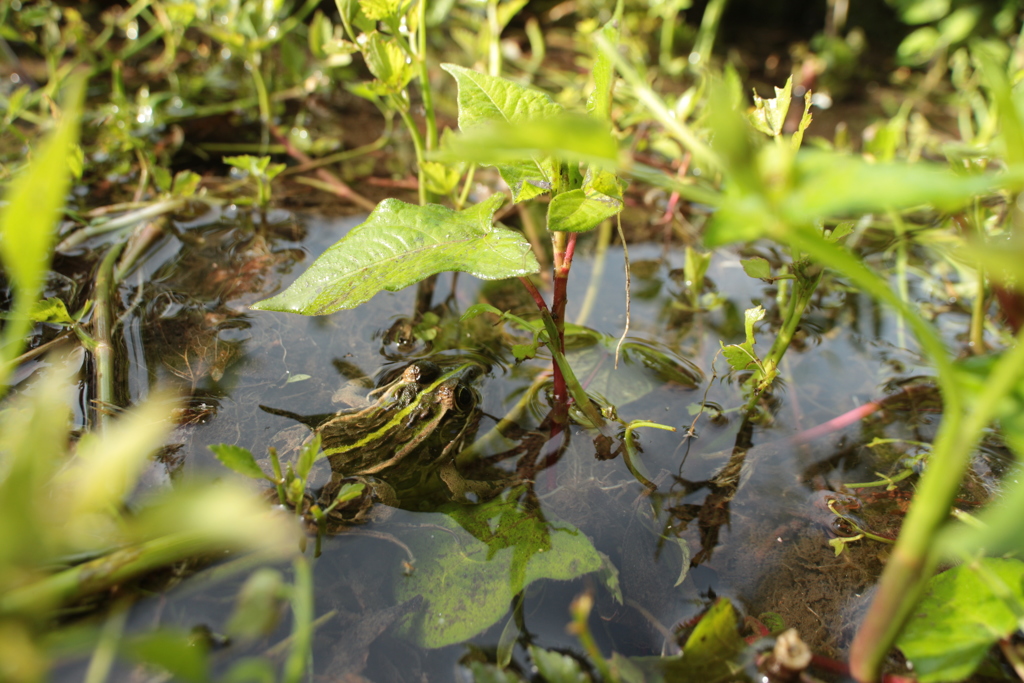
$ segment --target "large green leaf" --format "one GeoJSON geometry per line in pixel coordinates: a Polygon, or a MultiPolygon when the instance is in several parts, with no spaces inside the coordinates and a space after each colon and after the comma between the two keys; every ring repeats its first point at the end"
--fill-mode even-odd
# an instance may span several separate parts
{"type": "Polygon", "coordinates": [[[975,563],[955,567],[932,578],[928,584],[926,596],[914,611],[896,644],[913,665],[917,679],[923,682],[961,680],[970,676],[985,656],[991,646],[1018,630],[1019,622],[1007,600],[1017,603],[1017,610],[1024,604],[1024,563],[1016,559],[985,558],[975,563]]]}
{"type": "Polygon", "coordinates": [[[434,274],[445,271],[463,271],[482,279],[500,279],[538,272],[539,266],[528,243],[515,231],[493,224],[493,215],[504,199],[497,195],[460,212],[437,205],[416,206],[392,198],[382,201],[365,221],[327,250],[283,293],[252,305],[254,309],[292,312],[307,315],[320,315],[357,306],[382,290],[397,291],[434,274]]]}
{"type": "Polygon", "coordinates": [[[519,500],[522,489],[508,491],[505,496],[477,506],[453,505],[446,510],[447,514],[433,514],[431,520],[438,532],[420,534],[407,542],[417,559],[414,572],[401,580],[396,591],[399,603],[421,595],[424,600],[424,611],[404,626],[405,634],[423,646],[433,648],[464,641],[496,623],[507,613],[513,597],[529,584],[541,579],[570,580],[601,568],[601,558],[587,537],[572,525],[544,516],[539,510],[526,507],[519,500]]]}
{"type": "MultiPolygon", "coordinates": [[[[483,124],[520,124],[556,116],[563,113],[563,108],[544,93],[503,78],[490,76],[451,64],[441,64],[442,68],[449,72],[457,81],[458,90],[459,128],[465,132],[483,124]]],[[[496,165],[503,178],[512,190],[514,201],[520,202],[552,189],[557,180],[557,165],[548,159],[538,157],[528,158],[518,162],[508,162],[496,165]]]]}

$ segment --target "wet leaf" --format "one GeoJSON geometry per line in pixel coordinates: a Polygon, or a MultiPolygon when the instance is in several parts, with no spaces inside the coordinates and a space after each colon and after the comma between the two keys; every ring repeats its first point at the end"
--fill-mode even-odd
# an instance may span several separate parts
{"type": "Polygon", "coordinates": [[[984,658],[991,646],[1019,629],[1017,616],[1024,602],[1024,563],[1015,559],[984,558],[973,563],[957,566],[932,578],[927,585],[927,593],[915,609],[896,643],[914,667],[916,678],[921,682],[961,680],[970,676],[984,658]],[[1014,602],[1015,606],[1008,605],[997,593],[1014,602]]]}
{"type": "Polygon", "coordinates": [[[423,646],[433,648],[464,641],[497,623],[507,613],[513,597],[527,586],[540,579],[569,580],[599,569],[602,561],[588,538],[576,528],[562,521],[545,517],[539,510],[526,508],[517,500],[522,490],[511,490],[502,497],[477,506],[454,505],[447,508],[447,514],[431,514],[436,531],[420,534],[408,542],[417,559],[415,572],[401,580],[396,591],[400,602],[421,594],[425,601],[423,613],[405,624],[404,633],[423,646]]]}
{"type": "Polygon", "coordinates": [[[219,461],[228,468],[240,474],[257,479],[265,479],[266,476],[255,460],[251,452],[247,448],[229,444],[217,444],[208,446],[219,461]]]}
{"type": "Polygon", "coordinates": [[[321,255],[289,288],[276,296],[253,305],[252,309],[281,311],[312,315],[320,315],[357,306],[382,290],[397,291],[441,271],[462,271],[483,279],[498,279],[535,273],[540,269],[528,242],[517,232],[492,224],[492,216],[504,199],[501,195],[495,195],[483,202],[462,211],[454,211],[438,205],[415,206],[392,198],[382,201],[365,221],[321,255]]]}

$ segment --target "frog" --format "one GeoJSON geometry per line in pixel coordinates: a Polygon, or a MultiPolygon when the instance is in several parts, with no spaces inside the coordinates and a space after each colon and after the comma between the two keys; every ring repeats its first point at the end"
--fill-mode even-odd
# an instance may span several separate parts
{"type": "Polygon", "coordinates": [[[432,508],[443,502],[471,502],[492,496],[508,484],[500,476],[492,481],[474,481],[463,476],[456,465],[456,457],[475,434],[481,414],[479,394],[473,384],[490,369],[478,360],[419,360],[409,364],[396,376],[368,394],[366,407],[338,411],[315,426],[313,435],[320,437],[323,454],[330,464],[331,478],[317,497],[317,505],[326,510],[345,484],[364,484],[364,495],[334,515],[334,521],[361,522],[374,501],[390,507],[415,510],[432,508]]]}

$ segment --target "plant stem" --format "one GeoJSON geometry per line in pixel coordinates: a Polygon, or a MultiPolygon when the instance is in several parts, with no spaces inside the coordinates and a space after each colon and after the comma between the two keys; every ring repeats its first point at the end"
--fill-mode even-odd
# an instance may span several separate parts
{"type": "Polygon", "coordinates": [[[783,324],[763,361],[765,373],[759,382],[755,395],[760,395],[769,386],[776,376],[778,366],[791,342],[814,293],[823,275],[823,269],[819,269],[817,273],[808,277],[803,271],[806,266],[795,265],[794,269],[796,276],[792,294],[789,299],[789,305],[783,324]]]}
{"type": "Polygon", "coordinates": [[[418,198],[421,206],[427,204],[427,200],[425,176],[423,168],[423,164],[425,160],[424,143],[423,138],[408,111],[404,106],[395,106],[411,135],[417,160],[418,188],[418,198]]]}
{"type": "Polygon", "coordinates": [[[114,406],[113,377],[113,348],[112,343],[113,317],[111,313],[111,298],[114,281],[114,266],[125,246],[124,241],[109,248],[98,270],[95,282],[95,306],[93,319],[95,347],[93,351],[96,363],[96,405],[94,411],[93,425],[102,432],[105,428],[108,417],[107,406],[114,406]]]}
{"type": "Polygon", "coordinates": [[[426,1],[420,1],[417,6],[417,64],[419,72],[420,90],[425,113],[426,125],[426,148],[429,152],[438,146],[438,133],[427,61],[426,22],[426,1]]]}
{"type": "Polygon", "coordinates": [[[291,593],[291,604],[293,616],[292,644],[284,669],[283,683],[299,683],[302,679],[312,652],[313,619],[314,615],[312,574],[305,556],[298,556],[294,562],[294,581],[291,593]]]}

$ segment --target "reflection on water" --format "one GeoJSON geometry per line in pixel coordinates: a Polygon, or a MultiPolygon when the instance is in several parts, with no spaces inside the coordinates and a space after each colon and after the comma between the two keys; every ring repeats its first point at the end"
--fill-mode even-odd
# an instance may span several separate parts
{"type": "MultiPolygon", "coordinates": [[[[717,355],[721,344],[743,341],[742,310],[759,303],[769,311],[757,347],[770,345],[778,288],[744,276],[736,254],[716,253],[697,298],[678,274],[680,255],[663,261],[659,246],[636,245],[632,326],[624,362],[614,370],[614,346],[624,321],[624,284],[613,248],[600,278],[593,283],[585,238],[576,253],[568,319],[594,286],[588,331],[570,344],[570,359],[589,392],[615,406],[619,420],[645,419],[674,427],[678,431],[639,430],[638,463],[656,488],[649,492],[622,460],[594,447],[595,433],[577,426],[555,434],[545,422],[547,394],[532,385],[547,361],[515,362],[508,343],[530,341],[482,318],[463,322],[458,315],[482,297],[522,314],[526,297],[500,285],[445,273],[439,277],[429,310],[415,319],[416,290],[381,294],[359,309],[317,318],[249,311],[246,306],[280,290],[359,219],[280,218],[271,226],[211,215],[178,228],[146,257],[120,293],[125,319],[124,373],[118,383],[127,403],[141,399],[157,385],[172,384],[186,397],[187,409],[164,464],[170,474],[225,474],[205,447],[221,442],[244,446],[260,457],[272,443],[285,451],[309,434],[285,416],[258,409],[263,404],[301,415],[329,414],[350,406],[414,358],[459,348],[484,356],[493,368],[482,382],[478,435],[486,434],[519,403],[524,409],[478,453],[484,466],[507,474],[510,488],[474,507],[454,502],[436,512],[418,513],[392,509],[329,539],[315,564],[317,628],[314,671],[329,680],[357,674],[376,681],[449,678],[470,644],[493,655],[500,643],[516,641],[512,659],[525,665],[524,644],[583,652],[577,639],[565,633],[570,601],[584,590],[595,596],[591,628],[603,651],[639,655],[675,652],[677,630],[723,594],[755,616],[775,612],[821,653],[840,653],[852,631],[845,611],[874,583],[885,548],[865,540],[835,555],[836,512],[828,507],[830,492],[894,467],[907,453],[903,441],[928,441],[936,418],[920,400],[898,401],[826,438],[805,443],[786,439],[869,401],[900,391],[901,382],[928,373],[914,353],[895,347],[898,331],[891,315],[853,291],[822,295],[782,365],[782,378],[759,426],[740,426],[741,387],[717,355]],[[885,449],[863,447],[877,436],[895,440],[885,449]]],[[[169,624],[222,631],[239,576],[217,583],[201,573],[164,598],[142,601],[130,623],[140,629],[169,624]]],[[[859,499],[856,518],[884,535],[899,523],[897,498],[859,499]]],[[[222,661],[264,651],[287,634],[287,623],[267,642],[217,650],[222,661]]]]}

